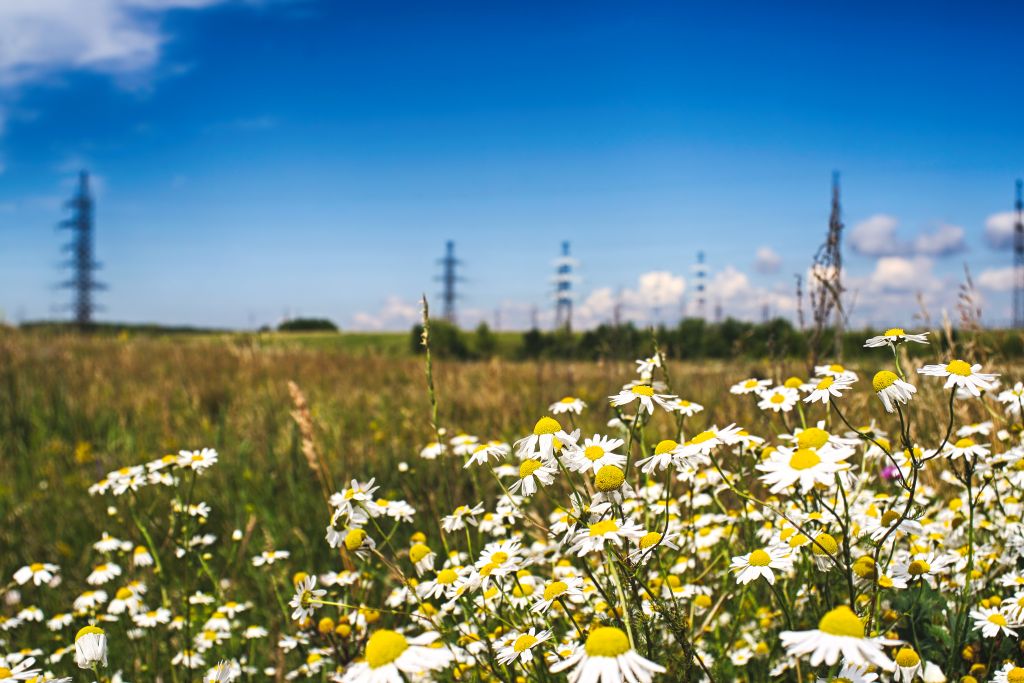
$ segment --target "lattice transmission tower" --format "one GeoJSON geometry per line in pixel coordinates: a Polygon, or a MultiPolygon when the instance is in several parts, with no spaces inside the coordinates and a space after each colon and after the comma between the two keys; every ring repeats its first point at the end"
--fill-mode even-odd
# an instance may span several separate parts
{"type": "Polygon", "coordinates": [[[1022,199],[1024,181],[1018,179],[1016,182],[1015,219],[1013,249],[1014,253],[1014,263],[1013,318],[1013,327],[1018,328],[1024,327],[1024,199],[1022,199]]]}
{"type": "Polygon", "coordinates": [[[455,256],[455,242],[449,239],[446,243],[445,256],[437,261],[442,267],[442,274],[437,278],[442,284],[443,318],[453,325],[457,323],[456,308],[456,300],[458,296],[456,292],[456,284],[463,279],[457,273],[457,269],[461,262],[455,256]]]}
{"type": "Polygon", "coordinates": [[[73,297],[70,306],[76,323],[81,327],[89,327],[93,321],[93,313],[98,309],[93,299],[93,292],[107,288],[95,279],[95,272],[101,268],[94,256],[94,202],[89,189],[89,176],[87,171],[82,170],[79,175],[78,187],[74,196],[66,202],[65,206],[71,210],[71,216],[60,223],[59,228],[71,230],[71,241],[63,247],[64,251],[70,252],[70,259],[61,265],[71,269],[71,279],[61,283],[61,287],[73,290],[73,297]]]}
{"type": "Polygon", "coordinates": [[[570,245],[569,241],[563,241],[561,247],[561,256],[555,261],[556,273],[554,278],[556,307],[555,323],[556,329],[572,329],[573,300],[572,284],[574,281],[573,268],[577,263],[570,255],[570,245]]]}
{"type": "Polygon", "coordinates": [[[704,251],[697,252],[697,261],[693,268],[694,275],[696,282],[696,316],[701,319],[706,319],[707,311],[707,277],[708,273],[705,258],[704,251]]]}

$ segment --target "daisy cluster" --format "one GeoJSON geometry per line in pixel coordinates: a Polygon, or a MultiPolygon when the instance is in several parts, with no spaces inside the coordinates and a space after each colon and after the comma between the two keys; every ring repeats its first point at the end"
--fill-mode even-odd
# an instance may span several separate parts
{"type": "Polygon", "coordinates": [[[212,507],[195,496],[203,475],[220,457],[210,449],[187,451],[110,473],[89,490],[106,499],[117,536],[102,531],[93,547],[93,569],[67,581],[52,557],[10,571],[0,629],[0,681],[65,681],[76,666],[91,680],[313,680],[343,683],[400,683],[436,681],[567,681],[571,683],[678,681],[940,681],[1024,683],[1024,505],[1023,384],[1003,389],[998,375],[959,358],[912,366],[903,346],[930,343],[927,336],[892,328],[864,345],[891,350],[893,358],[862,383],[858,371],[836,364],[818,365],[810,377],[746,378],[732,385],[721,404],[707,407],[683,398],[662,353],[637,361],[636,375],[607,397],[555,396],[529,429],[490,440],[430,424],[433,440],[418,450],[420,466],[443,472],[439,491],[396,485],[387,471],[324,490],[324,517],[293,533],[289,550],[254,538],[255,519],[224,543],[207,530],[212,507]],[[727,417],[742,400],[757,408],[754,424],[740,425],[727,417]],[[45,593],[68,595],[64,612],[43,613],[45,593]]]}

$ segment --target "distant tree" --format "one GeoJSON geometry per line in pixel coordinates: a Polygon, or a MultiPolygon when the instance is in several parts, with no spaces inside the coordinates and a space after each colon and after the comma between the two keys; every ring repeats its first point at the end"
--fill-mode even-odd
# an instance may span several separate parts
{"type": "MultiPolygon", "coordinates": [[[[464,333],[456,326],[446,321],[439,319],[430,319],[430,346],[432,354],[439,358],[453,358],[462,360],[469,359],[473,355],[466,341],[464,333]]],[[[423,326],[418,324],[413,327],[410,336],[410,349],[415,353],[423,353],[422,338],[423,326]]]]}
{"type": "Polygon", "coordinates": [[[328,319],[324,318],[296,318],[282,323],[277,327],[278,331],[287,332],[329,331],[339,331],[337,325],[328,319]]]}
{"type": "Polygon", "coordinates": [[[491,331],[486,322],[481,322],[475,331],[474,343],[473,344],[476,355],[482,358],[489,358],[493,356],[497,350],[497,338],[491,331]]]}

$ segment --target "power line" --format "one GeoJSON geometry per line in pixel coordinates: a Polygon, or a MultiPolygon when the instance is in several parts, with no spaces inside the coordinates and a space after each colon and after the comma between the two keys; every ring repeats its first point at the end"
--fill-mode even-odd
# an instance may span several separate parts
{"type": "Polygon", "coordinates": [[[1015,206],[1016,218],[1014,230],[1014,280],[1013,303],[1013,327],[1018,328],[1024,327],[1024,201],[1022,197],[1024,183],[1019,178],[1016,182],[1016,195],[1015,206]]]}
{"type": "Polygon", "coordinates": [[[94,232],[94,202],[89,190],[89,176],[87,171],[82,170],[79,175],[79,183],[77,193],[64,205],[71,210],[71,217],[61,222],[59,227],[71,230],[72,234],[71,240],[63,249],[71,253],[71,258],[64,265],[72,270],[72,278],[60,284],[62,288],[73,289],[73,299],[71,305],[75,321],[81,327],[91,326],[93,314],[97,307],[93,300],[93,292],[107,288],[94,279],[94,273],[100,268],[100,264],[95,261],[93,244],[94,232]]]}
{"type": "Polygon", "coordinates": [[[556,308],[555,325],[557,329],[563,328],[572,329],[573,295],[571,289],[573,280],[572,269],[576,262],[570,256],[570,245],[569,241],[563,241],[561,246],[562,250],[561,257],[555,261],[556,266],[555,285],[556,308]]]}

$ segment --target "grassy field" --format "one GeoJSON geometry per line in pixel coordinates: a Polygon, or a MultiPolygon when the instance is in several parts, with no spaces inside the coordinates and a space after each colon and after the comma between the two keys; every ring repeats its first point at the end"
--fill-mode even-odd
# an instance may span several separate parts
{"type": "MultiPolygon", "coordinates": [[[[293,567],[338,567],[338,555],[322,541],[328,512],[319,478],[311,469],[295,419],[289,381],[300,387],[309,404],[316,453],[328,474],[330,491],[376,476],[381,496],[408,500],[433,520],[452,511],[440,508],[439,499],[469,502],[499,493],[494,483],[462,468],[460,461],[424,461],[417,454],[434,436],[423,359],[409,355],[407,335],[283,335],[79,336],[6,332],[0,339],[0,566],[9,577],[18,567],[45,559],[60,564],[64,576],[77,584],[101,558],[92,547],[100,531],[131,527],[123,509],[108,510],[106,499],[86,496],[85,490],[112,469],[149,461],[180,449],[217,448],[220,463],[196,481],[194,500],[208,501],[213,510],[200,530],[226,542],[239,529],[242,537],[230,547],[227,569],[234,589],[263,607],[278,604],[270,583],[249,565],[249,557],[268,549],[288,549],[293,567]]],[[[450,436],[462,432],[510,443],[525,435],[549,405],[566,395],[579,396],[591,406],[579,425],[585,433],[608,433],[607,421],[614,416],[605,398],[636,375],[633,362],[492,362],[436,362],[434,367],[440,424],[450,436]]],[[[763,435],[790,431],[782,418],[757,410],[750,398],[729,395],[729,385],[747,377],[807,377],[807,368],[795,363],[735,362],[669,364],[673,392],[707,408],[693,420],[693,429],[735,422],[763,435]]],[[[923,398],[917,430],[932,436],[945,430],[941,393],[923,398]]],[[[132,513],[158,526],[167,501],[145,489],[132,499],[132,513]]],[[[658,414],[648,428],[650,446],[676,429],[669,415],[658,414]]],[[[870,392],[863,391],[845,403],[853,414],[880,408],[870,392]]],[[[286,632],[288,622],[272,608],[260,616],[273,635],[286,632]]],[[[957,404],[957,422],[965,424],[987,417],[977,405],[957,404]]],[[[48,615],[62,608],[43,599],[42,606],[48,615]]],[[[432,538],[437,527],[421,529],[432,538]]],[[[857,368],[870,377],[875,368],[857,368]]]]}

